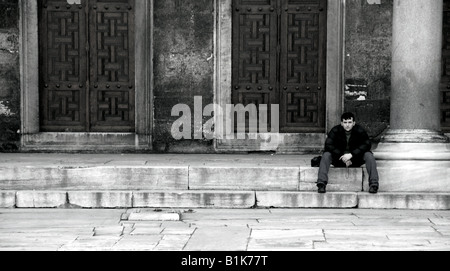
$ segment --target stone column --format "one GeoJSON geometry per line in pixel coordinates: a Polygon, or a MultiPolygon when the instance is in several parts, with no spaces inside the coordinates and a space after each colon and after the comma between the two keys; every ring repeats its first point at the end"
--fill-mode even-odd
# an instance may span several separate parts
{"type": "Polygon", "coordinates": [[[450,155],[449,139],[441,132],[440,121],[440,91],[439,86],[441,78],[442,44],[443,10],[443,0],[394,0],[392,59],[392,81],[390,129],[383,138],[381,143],[376,151],[376,157],[381,160],[402,159],[422,160],[449,159],[450,155]]]}

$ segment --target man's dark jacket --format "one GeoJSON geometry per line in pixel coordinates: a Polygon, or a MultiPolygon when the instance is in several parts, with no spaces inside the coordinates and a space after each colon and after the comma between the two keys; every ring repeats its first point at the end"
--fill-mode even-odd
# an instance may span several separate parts
{"type": "MultiPolygon", "coordinates": [[[[366,131],[359,125],[355,125],[351,132],[351,136],[349,142],[349,150],[353,157],[351,160],[354,166],[360,166],[364,164],[364,154],[371,151],[372,144],[366,131]]],[[[347,148],[347,139],[345,130],[340,124],[332,129],[328,135],[325,145],[325,152],[331,152],[333,159],[333,164],[338,164],[342,165],[344,163],[339,163],[339,159],[344,155],[347,148]]]]}

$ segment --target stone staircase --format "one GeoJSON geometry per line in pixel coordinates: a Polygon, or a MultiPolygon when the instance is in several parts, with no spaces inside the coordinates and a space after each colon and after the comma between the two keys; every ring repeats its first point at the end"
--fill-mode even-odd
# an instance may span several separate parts
{"type": "Polygon", "coordinates": [[[238,155],[220,155],[130,154],[124,155],[110,154],[0,154],[0,208],[201,208],[361,208],[394,209],[427,209],[446,210],[450,209],[450,186],[446,185],[450,180],[450,162],[391,162],[379,161],[379,168],[381,180],[380,194],[369,195],[366,168],[337,169],[333,167],[330,171],[330,183],[327,188],[328,194],[318,194],[316,190],[317,168],[310,167],[311,155],[274,155],[260,154],[238,155]]]}

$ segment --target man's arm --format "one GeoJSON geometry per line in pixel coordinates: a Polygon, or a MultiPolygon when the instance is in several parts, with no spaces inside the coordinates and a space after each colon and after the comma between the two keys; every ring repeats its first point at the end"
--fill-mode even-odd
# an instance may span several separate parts
{"type": "Polygon", "coordinates": [[[372,146],[372,144],[369,137],[367,133],[363,128],[359,128],[358,131],[359,142],[361,142],[357,148],[353,150],[352,151],[351,153],[353,157],[360,157],[364,155],[365,153],[370,151],[372,146]]]}
{"type": "Polygon", "coordinates": [[[335,156],[339,156],[341,153],[342,155],[342,150],[339,149],[336,142],[337,138],[336,132],[333,128],[329,133],[325,143],[325,151],[328,152],[332,153],[335,156]]]}

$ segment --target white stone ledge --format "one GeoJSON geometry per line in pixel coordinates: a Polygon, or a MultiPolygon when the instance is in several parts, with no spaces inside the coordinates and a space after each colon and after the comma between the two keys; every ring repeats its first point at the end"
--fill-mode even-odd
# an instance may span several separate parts
{"type": "Polygon", "coordinates": [[[15,207],[16,201],[16,192],[14,191],[0,191],[0,208],[11,208],[15,207]]]}
{"type": "Polygon", "coordinates": [[[83,191],[68,191],[68,203],[77,206],[84,208],[132,208],[132,191],[105,191],[101,192],[83,191]]]}
{"type": "Polygon", "coordinates": [[[356,208],[358,205],[358,200],[357,193],[332,193],[320,194],[312,192],[256,192],[257,205],[258,207],[275,208],[356,208]]]}
{"type": "Polygon", "coordinates": [[[189,189],[196,190],[256,190],[260,189],[267,190],[283,190],[296,191],[299,189],[300,167],[262,166],[231,165],[229,166],[216,166],[196,167],[194,166],[189,168],[189,189]]]}
{"type": "Polygon", "coordinates": [[[364,192],[329,192],[325,194],[319,194],[315,192],[271,191],[136,191],[19,191],[0,191],[0,208],[64,208],[68,206],[82,208],[201,208],[246,209],[255,207],[266,208],[319,208],[340,209],[349,208],[372,209],[398,209],[421,210],[450,210],[450,193],[426,193],[404,192],[371,194],[364,192]]]}
{"type": "Polygon", "coordinates": [[[177,208],[252,208],[255,204],[255,193],[246,191],[139,191],[133,193],[133,207],[136,208],[142,207],[177,208]]]}
{"type": "Polygon", "coordinates": [[[379,193],[374,195],[365,193],[358,194],[359,202],[358,207],[362,209],[397,209],[420,210],[450,210],[450,193],[379,193]]]}
{"type": "Polygon", "coordinates": [[[67,204],[67,193],[63,191],[18,191],[16,194],[16,208],[56,208],[63,205],[67,204]]]}

